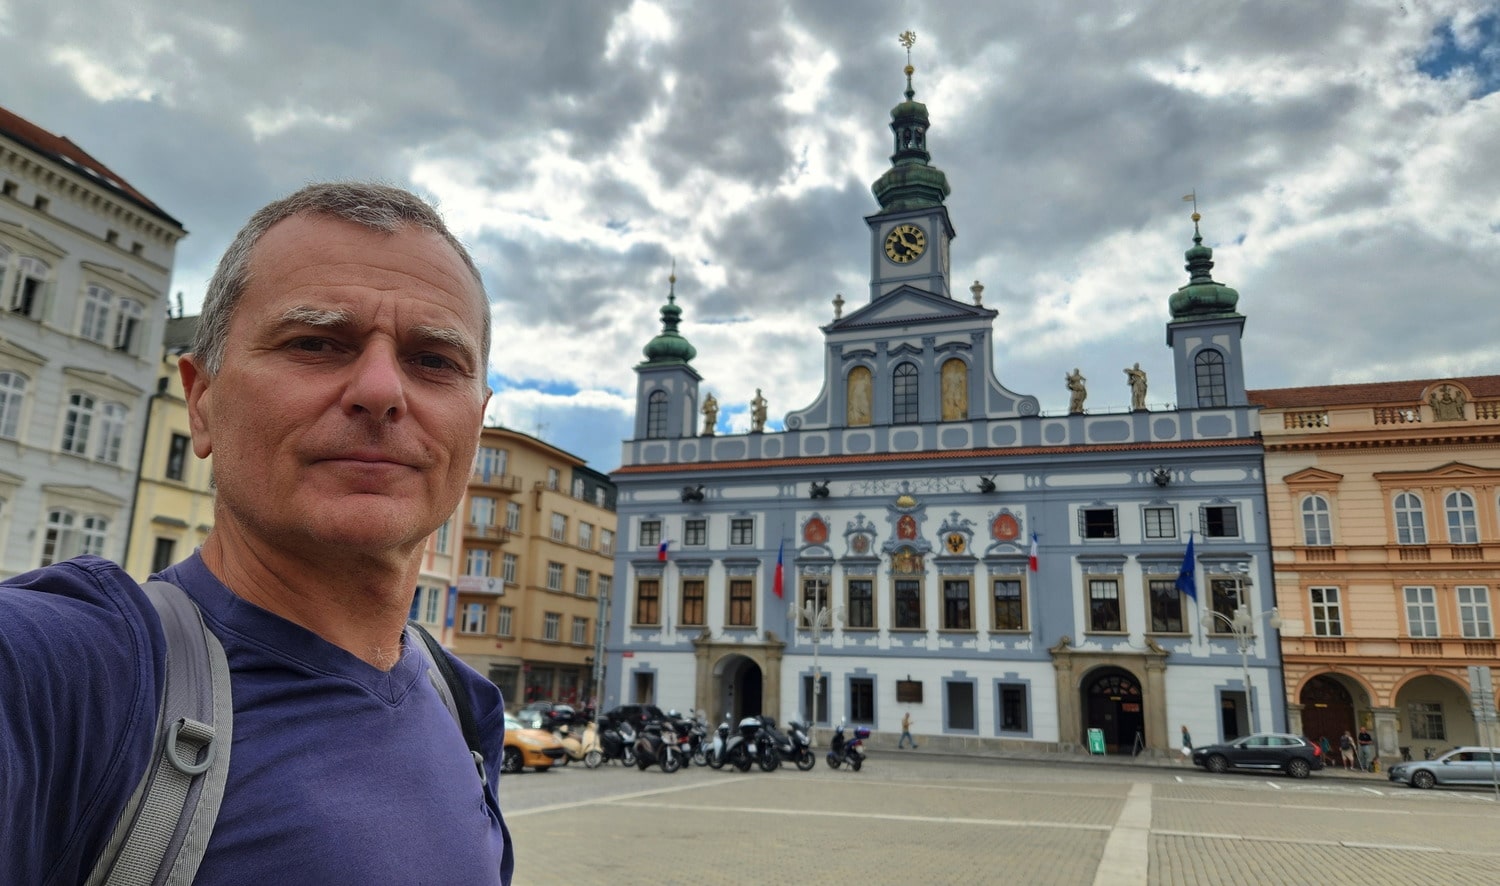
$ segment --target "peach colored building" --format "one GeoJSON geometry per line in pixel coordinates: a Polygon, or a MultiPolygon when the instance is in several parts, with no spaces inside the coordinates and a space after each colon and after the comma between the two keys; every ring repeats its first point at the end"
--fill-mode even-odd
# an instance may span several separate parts
{"type": "MultiPolygon", "coordinates": [[[[582,459],[531,436],[504,428],[485,427],[466,498],[450,523],[451,539],[435,537],[431,545],[449,544],[455,575],[450,594],[451,627],[443,638],[460,657],[499,686],[510,709],[535,700],[585,704],[591,694],[598,622],[612,587],[615,540],[615,489],[606,476],[587,467],[582,459]]],[[[420,593],[416,609],[424,608],[420,593]]]]}
{"type": "Polygon", "coordinates": [[[1500,579],[1500,375],[1250,391],[1250,403],[1260,405],[1277,598],[1283,620],[1282,637],[1289,729],[1317,739],[1326,735],[1335,747],[1343,729],[1368,728],[1383,762],[1487,739],[1471,712],[1469,665],[1500,666],[1495,635],[1495,599],[1500,579]]]}

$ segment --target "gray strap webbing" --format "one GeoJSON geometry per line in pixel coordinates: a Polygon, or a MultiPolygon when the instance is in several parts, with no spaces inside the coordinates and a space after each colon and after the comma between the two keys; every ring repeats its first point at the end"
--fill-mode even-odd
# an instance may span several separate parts
{"type": "Polygon", "coordinates": [[[206,626],[196,605],[182,590],[167,582],[149,582],[143,587],[159,614],[167,643],[166,685],[158,717],[152,763],[140,780],[87,882],[88,886],[189,886],[195,877],[217,817],[229,768],[233,712],[229,672],[223,647],[206,626]]]}

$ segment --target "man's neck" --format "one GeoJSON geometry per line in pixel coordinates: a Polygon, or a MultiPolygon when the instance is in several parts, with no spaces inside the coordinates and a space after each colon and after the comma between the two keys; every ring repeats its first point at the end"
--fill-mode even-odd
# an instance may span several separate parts
{"type": "Polygon", "coordinates": [[[314,562],[236,531],[231,524],[219,523],[204,542],[200,554],[205,564],[236,596],[304,628],[380,670],[389,671],[400,659],[402,634],[409,611],[419,565],[415,552],[321,558],[314,562]]]}

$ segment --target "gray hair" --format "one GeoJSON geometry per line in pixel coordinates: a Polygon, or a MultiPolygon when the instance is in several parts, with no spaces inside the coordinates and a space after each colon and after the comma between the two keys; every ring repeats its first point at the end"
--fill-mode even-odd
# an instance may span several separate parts
{"type": "Polygon", "coordinates": [[[491,336],[488,303],[481,275],[468,251],[446,226],[438,212],[425,200],[401,188],[369,182],[333,182],[312,184],[255,212],[235,237],[221,259],[209,283],[192,350],[209,375],[216,375],[222,367],[228,332],[237,304],[250,281],[250,262],[254,249],[268,230],[281,221],[299,215],[325,216],[347,221],[378,232],[396,233],[408,226],[439,235],[449,244],[472,274],[479,291],[484,322],[480,334],[481,385],[486,382],[491,336]]]}

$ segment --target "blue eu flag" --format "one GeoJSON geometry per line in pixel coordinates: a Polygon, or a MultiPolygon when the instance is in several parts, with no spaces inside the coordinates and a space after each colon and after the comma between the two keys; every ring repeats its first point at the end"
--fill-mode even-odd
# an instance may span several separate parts
{"type": "Polygon", "coordinates": [[[1194,552],[1194,536],[1190,533],[1190,539],[1174,586],[1196,601],[1195,563],[1194,552]]]}

